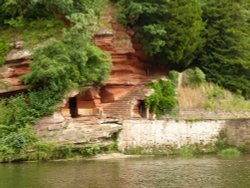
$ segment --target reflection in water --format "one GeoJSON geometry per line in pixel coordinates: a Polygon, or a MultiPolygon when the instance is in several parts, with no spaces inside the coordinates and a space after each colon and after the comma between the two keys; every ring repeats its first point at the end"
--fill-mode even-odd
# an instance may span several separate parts
{"type": "Polygon", "coordinates": [[[58,162],[44,163],[10,164],[4,164],[0,165],[0,188],[145,188],[188,187],[197,188],[195,187],[210,188],[218,187],[235,188],[250,188],[250,156],[241,158],[229,160],[223,160],[215,158],[172,159],[166,158],[143,158],[97,161],[58,162]]]}

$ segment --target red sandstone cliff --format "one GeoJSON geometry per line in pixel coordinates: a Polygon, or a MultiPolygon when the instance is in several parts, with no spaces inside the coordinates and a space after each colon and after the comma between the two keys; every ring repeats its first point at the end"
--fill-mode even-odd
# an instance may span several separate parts
{"type": "Polygon", "coordinates": [[[111,74],[109,78],[99,90],[99,101],[92,106],[103,110],[104,116],[111,118],[132,118],[141,117],[142,114],[139,113],[139,105],[151,92],[146,85],[151,79],[146,74],[146,65],[144,61],[148,59],[138,44],[132,42],[133,31],[119,24],[115,18],[116,17],[112,9],[107,9],[102,15],[102,22],[105,22],[104,26],[100,25],[100,29],[96,34],[93,40],[95,44],[103,50],[111,55],[113,65],[111,74]]]}
{"type": "MultiPolygon", "coordinates": [[[[146,84],[153,79],[146,75],[146,62],[148,58],[143,52],[141,46],[137,43],[133,42],[132,38],[134,34],[130,29],[128,29],[121,25],[115,20],[114,11],[110,8],[104,11],[99,26],[99,30],[94,36],[93,41],[99,48],[111,55],[113,65],[111,74],[108,80],[99,88],[93,88],[89,89],[83,94],[76,95],[79,115],[94,115],[98,114],[105,117],[112,118],[126,118],[141,117],[140,108],[145,108],[142,103],[146,96],[152,92],[147,88],[146,84]]],[[[0,93],[11,93],[24,90],[26,86],[22,84],[19,77],[24,74],[30,71],[29,66],[31,52],[23,49],[21,44],[18,41],[14,49],[10,51],[6,58],[6,64],[0,68],[0,93]]],[[[69,107],[67,103],[66,105],[62,110],[63,114],[69,115],[69,107]]],[[[73,93],[71,97],[76,96],[73,93]]]]}

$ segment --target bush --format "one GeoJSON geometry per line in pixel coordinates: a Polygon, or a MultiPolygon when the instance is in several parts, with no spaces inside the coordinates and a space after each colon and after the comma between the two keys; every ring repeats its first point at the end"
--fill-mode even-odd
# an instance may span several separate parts
{"type": "Polygon", "coordinates": [[[236,148],[229,148],[222,150],[219,154],[220,156],[225,157],[237,157],[241,155],[240,151],[236,148]]]}
{"type": "Polygon", "coordinates": [[[222,88],[217,85],[215,85],[212,89],[207,92],[207,95],[208,99],[223,99],[225,96],[224,92],[225,92],[222,88]]]}
{"type": "Polygon", "coordinates": [[[204,73],[198,68],[197,67],[193,69],[187,69],[185,72],[185,78],[184,76],[185,80],[184,83],[188,86],[193,87],[193,88],[201,86],[206,81],[206,77],[204,73]]]}
{"type": "Polygon", "coordinates": [[[92,145],[91,147],[87,148],[86,149],[84,154],[86,155],[84,156],[92,156],[100,153],[101,151],[101,149],[99,145],[92,145]]]}
{"type": "Polygon", "coordinates": [[[174,84],[173,83],[171,80],[159,80],[158,82],[149,84],[149,87],[153,89],[154,91],[154,93],[148,97],[147,97],[145,102],[146,106],[146,107],[150,108],[151,111],[154,112],[157,116],[158,117],[171,112],[176,106],[177,102],[174,84]]]}
{"type": "Polygon", "coordinates": [[[29,107],[24,96],[20,94],[20,96],[10,98],[9,100],[1,100],[0,103],[0,155],[2,161],[11,161],[16,159],[18,155],[20,155],[27,146],[36,140],[35,134],[33,132],[30,125],[33,124],[38,116],[34,110],[29,108],[29,107]]]}
{"type": "Polygon", "coordinates": [[[220,151],[225,149],[228,148],[228,144],[226,143],[224,143],[226,142],[221,139],[219,137],[218,139],[215,144],[215,145],[218,151],[219,150],[220,151]]]}
{"type": "Polygon", "coordinates": [[[4,20],[4,24],[7,25],[8,25],[13,28],[19,29],[23,27],[24,25],[24,21],[22,17],[16,17],[18,18],[13,18],[6,20],[4,20]]]}
{"type": "MultiPolygon", "coordinates": [[[[5,155],[6,160],[8,156],[10,158],[12,157],[12,159],[14,155],[16,160],[31,161],[44,161],[62,159],[66,159],[78,157],[91,157],[101,153],[109,153],[113,151],[117,151],[118,150],[113,150],[114,145],[112,144],[107,146],[101,147],[100,145],[96,144],[78,146],[70,144],[65,144],[47,143],[41,142],[39,141],[27,148],[21,155],[16,155],[14,151],[12,156],[11,155],[11,149],[9,152],[9,156],[5,155]]],[[[0,161],[1,163],[1,159],[0,157],[0,161]]]]}
{"type": "Polygon", "coordinates": [[[108,153],[117,152],[118,150],[118,148],[117,141],[114,141],[106,147],[105,146],[104,151],[108,153]]]}
{"type": "Polygon", "coordinates": [[[195,149],[191,147],[181,147],[179,150],[179,152],[180,156],[185,157],[191,157],[195,155],[196,153],[195,149]]]}
{"type": "Polygon", "coordinates": [[[36,141],[36,139],[35,135],[29,126],[21,127],[23,128],[18,128],[17,125],[13,125],[10,127],[2,125],[0,127],[0,162],[8,162],[16,160],[19,160],[21,155],[24,153],[23,149],[30,145],[32,143],[36,141]]]}
{"type": "Polygon", "coordinates": [[[175,71],[170,71],[167,77],[172,81],[174,87],[177,88],[179,80],[179,72],[175,71]]]}
{"type": "Polygon", "coordinates": [[[16,97],[11,97],[10,99],[6,100],[0,100],[0,125],[4,125],[9,127],[9,129],[21,128],[27,124],[34,123],[35,119],[36,119],[36,115],[32,108],[31,110],[26,102],[26,97],[25,99],[24,95],[20,95],[16,97]]]}
{"type": "Polygon", "coordinates": [[[42,89],[47,88],[51,92],[63,94],[71,89],[76,89],[80,86],[82,87],[87,84],[99,84],[102,80],[106,78],[109,73],[112,64],[107,60],[108,56],[95,46],[92,43],[91,38],[92,36],[89,30],[91,24],[90,22],[94,19],[93,15],[74,14],[70,17],[72,22],[76,23],[75,25],[63,34],[62,40],[52,40],[40,49],[36,50],[33,56],[34,61],[31,66],[32,71],[23,77],[24,82],[34,88],[40,87],[42,89]]]}

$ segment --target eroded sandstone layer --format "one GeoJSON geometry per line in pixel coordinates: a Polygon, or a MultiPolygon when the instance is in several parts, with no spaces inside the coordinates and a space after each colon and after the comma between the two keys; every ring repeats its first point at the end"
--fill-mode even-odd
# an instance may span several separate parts
{"type": "Polygon", "coordinates": [[[29,65],[31,61],[30,57],[32,53],[31,51],[23,49],[23,47],[22,42],[18,41],[16,41],[16,42],[13,49],[7,54],[6,59],[5,57],[6,62],[4,65],[0,66],[0,94],[10,94],[10,96],[14,92],[22,91],[26,89],[26,86],[21,82],[20,77],[21,76],[29,72],[30,70],[29,65]]]}

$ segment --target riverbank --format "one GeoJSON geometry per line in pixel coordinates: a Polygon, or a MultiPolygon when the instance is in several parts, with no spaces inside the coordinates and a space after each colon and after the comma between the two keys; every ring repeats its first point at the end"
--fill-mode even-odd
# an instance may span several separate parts
{"type": "Polygon", "coordinates": [[[186,157],[191,158],[195,157],[212,156],[216,156],[224,158],[231,158],[238,157],[242,155],[250,154],[250,148],[245,146],[246,147],[237,147],[229,145],[221,140],[218,140],[215,145],[211,144],[207,145],[192,145],[180,147],[180,148],[172,146],[173,147],[157,148],[145,148],[141,147],[131,148],[127,148],[123,151],[119,151],[115,142],[112,145],[104,146],[94,144],[83,147],[83,146],[66,145],[46,144],[44,143],[37,147],[37,150],[30,150],[25,153],[17,154],[14,156],[5,156],[5,158],[1,158],[1,163],[18,162],[38,162],[61,161],[70,161],[93,160],[98,160],[121,159],[134,158],[150,156],[155,157],[186,157]]]}
{"type": "MultiPolygon", "coordinates": [[[[43,128],[43,137],[40,137],[39,140],[28,146],[25,150],[13,151],[3,150],[0,156],[0,162],[44,161],[49,161],[53,160],[86,158],[95,156],[101,154],[120,153],[130,155],[144,155],[167,156],[186,156],[190,157],[200,155],[240,155],[240,153],[250,153],[250,123],[249,119],[217,120],[199,120],[195,121],[177,120],[124,120],[119,124],[105,124],[91,125],[80,123],[61,127],[57,129],[53,129],[49,126],[45,131],[43,128]],[[61,143],[56,141],[62,140],[68,137],[68,142],[61,143]],[[54,139],[54,142],[49,141],[54,139]],[[59,134],[63,136],[58,137],[59,134]]],[[[40,133],[41,130],[36,132],[40,133]]]]}

